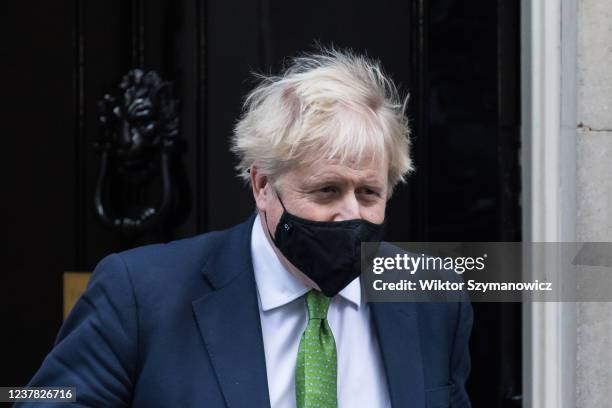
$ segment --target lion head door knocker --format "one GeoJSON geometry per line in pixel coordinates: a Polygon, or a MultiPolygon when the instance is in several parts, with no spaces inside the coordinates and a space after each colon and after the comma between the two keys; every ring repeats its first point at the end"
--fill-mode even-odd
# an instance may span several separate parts
{"type": "Polygon", "coordinates": [[[168,215],[172,206],[173,182],[171,161],[179,145],[179,128],[178,101],[173,99],[171,83],[163,82],[154,71],[145,72],[139,69],[132,69],[125,75],[119,86],[123,96],[116,98],[107,93],[98,104],[98,117],[102,132],[95,146],[100,155],[100,167],[96,185],[94,202],[96,213],[103,223],[115,229],[128,233],[147,231],[160,226],[168,215]]]}

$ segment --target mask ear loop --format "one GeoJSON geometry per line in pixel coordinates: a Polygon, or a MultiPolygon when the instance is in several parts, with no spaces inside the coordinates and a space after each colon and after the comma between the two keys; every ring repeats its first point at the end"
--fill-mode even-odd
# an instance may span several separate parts
{"type": "Polygon", "coordinates": [[[276,188],[272,187],[271,187],[278,199],[281,204],[282,207],[285,212],[287,212],[287,211],[281,198],[276,188]]]}
{"type": "MultiPolygon", "coordinates": [[[[270,237],[274,244],[278,247],[278,245],[272,233],[271,233],[267,219],[267,213],[268,212],[264,211],[264,215],[266,227],[268,231],[270,237]]],[[[278,192],[275,188],[271,187],[278,199],[285,213],[287,211],[278,192]]]]}
{"type": "Polygon", "coordinates": [[[271,239],[275,245],[276,246],[278,247],[278,245],[274,237],[274,236],[270,230],[267,219],[267,214],[265,210],[264,212],[265,222],[268,233],[271,239]]]}

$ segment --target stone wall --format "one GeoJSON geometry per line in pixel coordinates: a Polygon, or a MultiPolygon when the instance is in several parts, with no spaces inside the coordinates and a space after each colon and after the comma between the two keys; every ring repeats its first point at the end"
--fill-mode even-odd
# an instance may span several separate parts
{"type": "MultiPolygon", "coordinates": [[[[577,89],[577,237],[578,241],[599,241],[612,242],[612,0],[580,0],[578,4],[577,89]]],[[[576,355],[577,359],[576,392],[576,406],[580,408],[612,407],[612,303],[592,303],[577,304],[577,332],[576,355]]]]}

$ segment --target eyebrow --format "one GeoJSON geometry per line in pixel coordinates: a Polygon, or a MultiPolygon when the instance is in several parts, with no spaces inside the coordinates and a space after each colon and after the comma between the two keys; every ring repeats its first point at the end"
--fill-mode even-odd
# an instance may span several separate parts
{"type": "MultiPolygon", "coordinates": [[[[348,184],[348,182],[345,178],[338,174],[325,174],[317,178],[317,175],[309,177],[303,180],[303,185],[309,187],[313,187],[320,186],[326,184],[333,183],[344,184],[348,184]]],[[[369,186],[376,187],[382,187],[384,183],[377,179],[373,176],[366,176],[362,179],[358,179],[356,184],[369,186]]]]}

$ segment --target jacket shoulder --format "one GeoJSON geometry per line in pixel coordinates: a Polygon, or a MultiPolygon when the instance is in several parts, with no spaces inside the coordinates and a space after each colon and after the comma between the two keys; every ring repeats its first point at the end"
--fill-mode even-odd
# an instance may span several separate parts
{"type": "Polygon", "coordinates": [[[170,266],[175,268],[181,266],[187,266],[192,263],[200,263],[205,261],[210,255],[215,253],[215,248],[219,247],[227,234],[227,230],[209,232],[186,238],[171,241],[163,243],[158,243],[145,245],[116,253],[126,264],[129,269],[140,266],[159,267],[170,266]]]}
{"type": "Polygon", "coordinates": [[[202,270],[211,260],[225,253],[230,248],[237,247],[236,242],[241,241],[249,235],[252,222],[252,216],[249,220],[225,230],[209,232],[187,238],[161,243],[146,245],[120,252],[116,254],[123,262],[127,271],[135,286],[149,287],[156,282],[163,288],[164,283],[176,284],[193,282],[195,275],[199,277],[202,270]]]}

